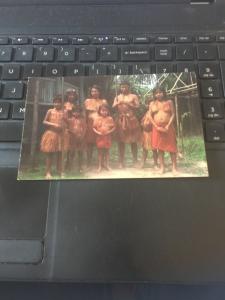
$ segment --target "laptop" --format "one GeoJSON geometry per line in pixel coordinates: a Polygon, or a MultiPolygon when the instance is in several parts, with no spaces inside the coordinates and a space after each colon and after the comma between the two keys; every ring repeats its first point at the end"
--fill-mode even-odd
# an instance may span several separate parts
{"type": "Polygon", "coordinates": [[[1,76],[0,129],[0,280],[98,282],[131,282],[190,283],[221,282],[225,281],[225,145],[225,33],[224,29],[225,13],[225,4],[223,0],[84,0],[46,0],[12,0],[8,1],[0,0],[0,54],[1,76]],[[16,177],[24,113],[24,102],[28,77],[54,76],[161,73],[196,71],[200,88],[203,125],[210,178],[113,180],[34,182],[17,182],[16,177]],[[119,50],[116,60],[101,62],[99,54],[102,47],[119,50]],[[128,54],[145,47],[151,54],[151,60],[146,61],[138,54],[127,59],[120,55],[125,49],[128,54]],[[60,60],[58,54],[63,46],[64,51],[75,51],[76,56],[69,60],[63,54],[60,60]],[[80,50],[85,53],[83,61],[79,61],[80,50]]]}

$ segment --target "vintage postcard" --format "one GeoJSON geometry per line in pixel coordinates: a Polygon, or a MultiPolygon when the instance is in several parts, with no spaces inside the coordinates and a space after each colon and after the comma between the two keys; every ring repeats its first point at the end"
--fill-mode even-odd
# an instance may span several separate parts
{"type": "Polygon", "coordinates": [[[143,178],[208,177],[208,171],[203,134],[199,97],[195,73],[130,75],[76,77],[40,78],[30,78],[28,84],[25,118],[18,175],[19,180],[100,179],[143,178]]]}

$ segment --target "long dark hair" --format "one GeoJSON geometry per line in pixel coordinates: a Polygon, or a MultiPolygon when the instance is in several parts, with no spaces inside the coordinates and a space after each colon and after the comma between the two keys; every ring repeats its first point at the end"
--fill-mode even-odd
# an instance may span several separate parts
{"type": "Polygon", "coordinates": [[[65,101],[68,101],[68,95],[73,92],[75,96],[74,98],[74,102],[77,101],[78,97],[78,93],[76,89],[70,88],[66,90],[65,99],[65,101]]]}
{"type": "Polygon", "coordinates": [[[94,89],[98,90],[99,94],[99,98],[102,99],[102,91],[100,86],[95,84],[93,85],[89,88],[89,97],[91,98],[92,97],[91,92],[92,89],[94,89]]]}
{"type": "Polygon", "coordinates": [[[163,99],[166,99],[167,95],[166,90],[162,87],[155,87],[152,92],[153,94],[153,98],[155,98],[156,92],[159,91],[163,93],[163,99]]]}
{"type": "Polygon", "coordinates": [[[54,102],[52,103],[57,103],[55,102],[60,103],[62,104],[63,102],[63,98],[61,94],[56,94],[58,95],[55,95],[52,101],[54,102]]]}
{"type": "Polygon", "coordinates": [[[108,111],[108,115],[110,115],[110,108],[108,104],[109,103],[105,103],[105,102],[101,104],[98,109],[98,114],[100,114],[102,108],[106,108],[108,111]]]}

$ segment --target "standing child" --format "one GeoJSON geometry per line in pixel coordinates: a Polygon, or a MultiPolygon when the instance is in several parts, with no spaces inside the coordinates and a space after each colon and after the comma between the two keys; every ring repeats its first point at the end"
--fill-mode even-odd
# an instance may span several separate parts
{"type": "Polygon", "coordinates": [[[69,119],[68,124],[68,128],[70,135],[71,154],[72,156],[70,159],[70,163],[72,164],[74,159],[75,153],[77,150],[78,158],[78,168],[79,172],[83,172],[83,152],[85,148],[85,136],[87,127],[85,117],[84,117],[82,108],[80,106],[76,106],[73,111],[73,114],[71,119],[69,119]]]}
{"type": "Polygon", "coordinates": [[[52,170],[51,170],[53,162],[54,156],[56,156],[56,168],[59,175],[62,176],[62,162],[63,140],[63,130],[65,126],[64,119],[64,112],[62,104],[62,95],[57,95],[53,100],[54,108],[48,110],[44,119],[43,124],[47,126],[48,129],[45,131],[41,139],[40,148],[41,151],[46,154],[46,172],[45,179],[52,179],[52,170]]]}
{"type": "Polygon", "coordinates": [[[99,108],[98,113],[98,117],[94,120],[93,129],[94,131],[97,135],[96,139],[96,143],[98,151],[98,172],[100,172],[101,171],[104,166],[106,170],[110,170],[109,165],[109,150],[111,146],[112,142],[112,138],[111,134],[115,129],[115,124],[112,117],[110,115],[110,111],[107,102],[103,102],[103,103],[99,108]]]}
{"type": "Polygon", "coordinates": [[[150,110],[149,108],[152,123],[153,127],[152,134],[152,147],[154,150],[158,150],[158,154],[160,165],[160,173],[162,174],[165,172],[164,153],[169,152],[171,157],[172,165],[172,171],[175,176],[177,172],[177,158],[176,160],[177,151],[176,134],[173,122],[174,121],[175,113],[173,102],[169,98],[168,100],[166,92],[162,87],[153,89],[153,94],[154,100],[150,104],[150,110]]]}
{"type": "Polygon", "coordinates": [[[89,92],[89,97],[84,101],[84,105],[86,114],[87,122],[86,142],[87,154],[87,166],[91,168],[92,157],[93,153],[93,149],[96,143],[96,135],[93,130],[93,123],[96,117],[98,117],[98,112],[99,106],[104,102],[108,102],[103,98],[102,94],[101,89],[97,84],[96,86],[95,84],[90,87],[89,92]]]}
{"type": "Polygon", "coordinates": [[[153,155],[154,167],[156,170],[158,167],[158,161],[157,163],[158,157],[157,150],[153,149],[151,144],[152,142],[152,125],[150,111],[150,102],[148,106],[148,111],[147,111],[142,119],[141,124],[142,130],[143,128],[142,135],[142,143],[143,153],[141,167],[144,168],[148,153],[149,150],[152,150],[153,155]]]}
{"type": "MultiPolygon", "coordinates": [[[[64,110],[68,120],[72,119],[73,111],[78,101],[78,94],[77,90],[72,88],[68,88],[66,91],[64,99],[64,110]]],[[[66,158],[65,169],[65,170],[69,171],[71,167],[71,163],[70,159],[74,156],[74,150],[72,149],[72,145],[70,145],[70,135],[68,131],[66,131],[64,137],[64,149],[66,158]]]]}

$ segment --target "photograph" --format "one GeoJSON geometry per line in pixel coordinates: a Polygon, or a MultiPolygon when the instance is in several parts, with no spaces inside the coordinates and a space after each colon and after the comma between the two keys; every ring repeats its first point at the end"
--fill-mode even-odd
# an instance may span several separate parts
{"type": "Polygon", "coordinates": [[[83,179],[162,178],[209,177],[205,148],[198,88],[195,73],[173,73],[134,75],[79,76],[69,77],[29,78],[27,92],[23,133],[18,174],[18,180],[60,180],[83,179]]]}

